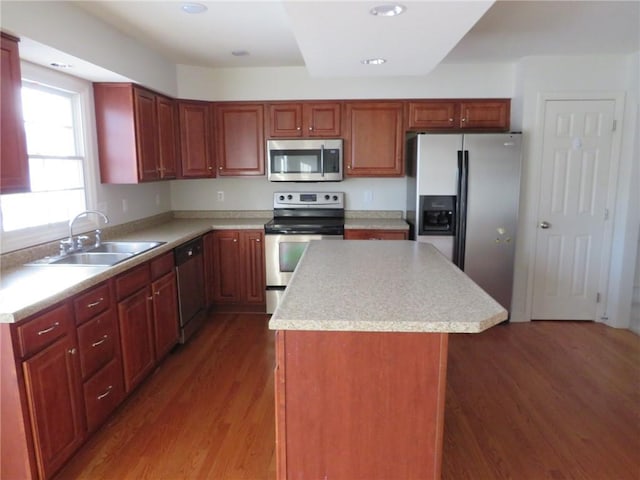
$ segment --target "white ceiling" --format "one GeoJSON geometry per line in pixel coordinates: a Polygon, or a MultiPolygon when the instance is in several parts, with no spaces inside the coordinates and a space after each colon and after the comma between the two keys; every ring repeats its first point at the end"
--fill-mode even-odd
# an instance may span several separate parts
{"type": "Polygon", "coordinates": [[[513,61],[525,56],[541,55],[631,53],[640,50],[640,1],[457,1],[399,0],[407,9],[398,17],[375,17],[368,13],[371,8],[391,1],[270,1],[196,1],[209,7],[204,14],[185,14],[181,10],[182,1],[134,1],[79,1],[73,3],[177,63],[215,68],[286,66],[306,66],[312,76],[340,76],[425,75],[439,63],[513,61]],[[387,64],[363,66],[359,61],[369,57],[385,57],[387,64]],[[246,50],[250,55],[232,56],[233,50],[246,50]]]}

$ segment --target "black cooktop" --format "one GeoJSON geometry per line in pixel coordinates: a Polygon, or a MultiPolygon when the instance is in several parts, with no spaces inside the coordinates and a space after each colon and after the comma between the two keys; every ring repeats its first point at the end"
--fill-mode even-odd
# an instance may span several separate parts
{"type": "Polygon", "coordinates": [[[335,235],[344,235],[344,217],[335,218],[317,217],[275,217],[265,225],[265,234],[312,234],[335,235]]]}

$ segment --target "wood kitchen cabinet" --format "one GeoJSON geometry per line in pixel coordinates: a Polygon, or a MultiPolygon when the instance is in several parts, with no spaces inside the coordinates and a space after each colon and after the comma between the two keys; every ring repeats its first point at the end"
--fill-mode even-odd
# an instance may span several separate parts
{"type": "Polygon", "coordinates": [[[210,297],[215,305],[233,305],[256,309],[256,311],[263,311],[265,303],[264,239],[264,232],[260,230],[217,230],[207,235],[205,249],[210,251],[206,253],[208,278],[212,278],[210,297]]]}
{"type": "Polygon", "coordinates": [[[105,282],[75,297],[73,301],[77,329],[78,343],[85,407],[86,422],[88,432],[93,432],[100,426],[122,401],[124,397],[124,390],[116,307],[111,288],[111,282],[105,282]]]}
{"type": "Polygon", "coordinates": [[[102,183],[135,183],[175,178],[177,159],[177,119],[172,99],[155,93],[140,86],[126,83],[94,83],[94,95],[100,169],[102,183]]]}
{"type": "Polygon", "coordinates": [[[151,275],[152,283],[151,282],[154,333],[154,345],[156,362],[161,359],[178,343],[179,329],[177,284],[173,252],[169,252],[150,262],[151,275]]]}
{"type": "Polygon", "coordinates": [[[148,265],[142,264],[122,274],[115,278],[115,285],[122,357],[125,392],[129,393],[151,372],[155,364],[154,348],[152,300],[150,288],[150,277],[148,265]]]}
{"type": "MultiPolygon", "coordinates": [[[[42,478],[49,478],[58,470],[83,442],[85,437],[84,408],[81,387],[78,347],[73,324],[73,317],[69,302],[65,302],[27,321],[18,328],[18,337],[24,359],[22,366],[28,408],[38,474],[42,478]]],[[[5,399],[4,384],[3,385],[3,408],[5,399]]]]}
{"type": "Polygon", "coordinates": [[[362,102],[347,102],[345,109],[346,115],[344,141],[345,139],[344,158],[346,175],[350,177],[396,177],[404,175],[404,167],[403,156],[404,142],[403,103],[384,101],[374,102],[364,101],[362,102]]]}
{"type": "Polygon", "coordinates": [[[188,101],[178,100],[181,156],[180,169],[180,178],[210,178],[216,176],[215,165],[213,154],[211,119],[210,103],[202,101],[188,101]]]}
{"type": "Polygon", "coordinates": [[[344,236],[344,240],[407,240],[408,236],[408,231],[402,230],[392,230],[370,229],[345,229],[344,236]]]}
{"type": "Polygon", "coordinates": [[[264,131],[264,103],[238,103],[229,102],[214,105],[214,111],[215,139],[218,176],[234,176],[265,175],[265,170],[264,154],[265,150],[264,131]]]}
{"type": "Polygon", "coordinates": [[[21,78],[18,39],[4,33],[0,32],[0,49],[1,53],[0,76],[0,105],[1,109],[0,148],[0,194],[15,193],[29,191],[30,185],[26,139],[22,114],[21,93],[22,82],[21,78]]]}
{"type": "Polygon", "coordinates": [[[327,102],[286,102],[270,103],[267,108],[268,112],[269,138],[320,137],[330,138],[341,136],[341,115],[342,103],[329,101],[327,102]]]}
{"type": "Polygon", "coordinates": [[[407,114],[407,126],[409,130],[418,131],[444,131],[448,130],[492,131],[501,132],[508,131],[510,127],[510,99],[481,99],[455,100],[439,99],[437,100],[408,101],[407,114]]]}

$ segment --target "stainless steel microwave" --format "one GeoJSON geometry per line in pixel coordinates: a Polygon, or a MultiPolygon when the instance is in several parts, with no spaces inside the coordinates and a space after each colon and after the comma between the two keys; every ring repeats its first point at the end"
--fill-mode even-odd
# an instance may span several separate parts
{"type": "Polygon", "coordinates": [[[272,181],[309,182],[340,181],[343,179],[342,155],[343,151],[343,139],[295,139],[291,140],[267,140],[268,179],[272,181]]]}

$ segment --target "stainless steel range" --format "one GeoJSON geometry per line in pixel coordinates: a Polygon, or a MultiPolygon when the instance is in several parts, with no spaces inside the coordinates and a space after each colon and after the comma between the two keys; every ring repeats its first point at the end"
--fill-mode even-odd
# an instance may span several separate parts
{"type": "Polygon", "coordinates": [[[267,313],[273,313],[306,247],[311,240],[329,239],[338,240],[343,239],[344,231],[344,192],[274,192],[274,218],[265,225],[266,291],[267,313]]]}

